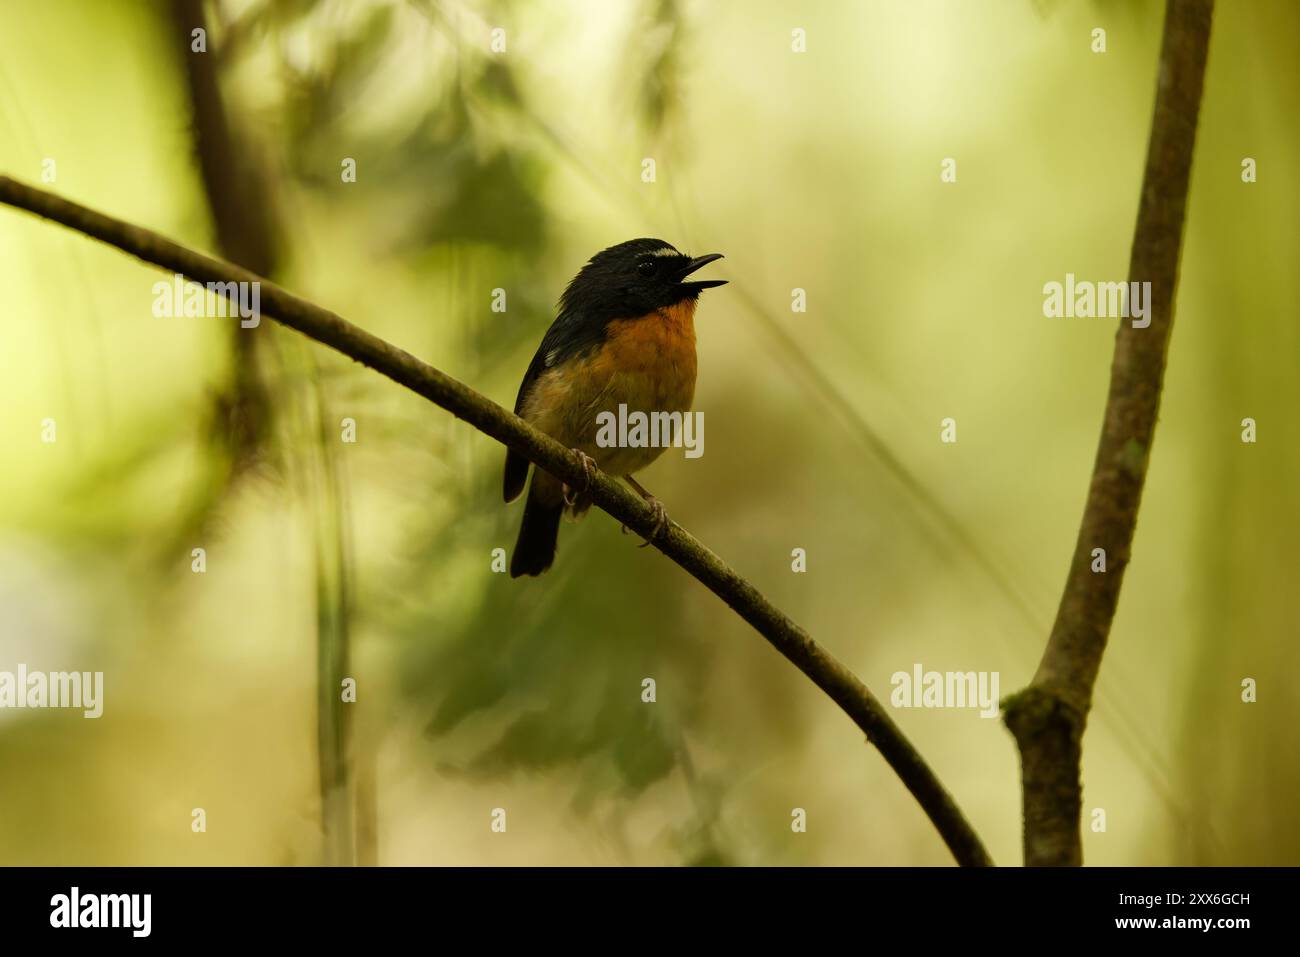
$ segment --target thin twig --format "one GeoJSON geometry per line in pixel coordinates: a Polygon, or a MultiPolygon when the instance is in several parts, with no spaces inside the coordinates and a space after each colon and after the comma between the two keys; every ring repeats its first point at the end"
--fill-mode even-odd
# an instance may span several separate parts
{"type": "MultiPolygon", "coordinates": [[[[188,249],[156,233],[94,211],[51,194],[0,175],[0,202],[28,211],[81,232],[195,282],[259,282],[263,314],[371,368],[438,405],[521,454],[560,479],[576,485],[585,480],[581,464],[561,444],[462,383],[378,337],[244,269],[188,249]]],[[[987,865],[992,863],[980,840],[942,784],[875,697],[855,675],[710,550],[675,523],[654,540],[654,546],[723,600],[841,707],[874,744],[924,810],[960,864],[987,865]]],[[[589,489],[596,505],[646,538],[655,528],[655,510],[617,480],[597,472],[589,489]]]]}
{"type": "Polygon", "coordinates": [[[1159,407],[1170,334],[1194,144],[1210,35],[1213,0],[1168,0],[1152,124],[1129,268],[1129,282],[1150,282],[1149,327],[1142,328],[1122,319],[1117,333],[1107,402],[1090,488],[1065,588],[1045,652],[1030,686],[1007,700],[1004,717],[1019,746],[1022,768],[1024,851],[1026,865],[1081,865],[1081,744],[1098,672],[1111,627],[1131,549],[1159,407]],[[1093,549],[1105,551],[1105,571],[1093,572],[1093,549]]]}

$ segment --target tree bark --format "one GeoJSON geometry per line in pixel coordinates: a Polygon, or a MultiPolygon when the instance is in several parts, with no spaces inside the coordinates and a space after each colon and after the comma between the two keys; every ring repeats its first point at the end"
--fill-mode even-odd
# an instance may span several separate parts
{"type": "Polygon", "coordinates": [[[1022,769],[1024,857],[1027,865],[1081,865],[1081,771],[1082,737],[1131,550],[1158,413],[1170,334],[1194,144],[1210,35],[1213,0],[1170,0],[1167,4],[1154,110],[1129,269],[1129,282],[1150,282],[1149,326],[1141,328],[1124,318],[1117,333],[1107,402],[1089,492],[1064,591],[1045,651],[1030,686],[1006,701],[1005,720],[1019,747],[1022,769]],[[1093,549],[1105,551],[1105,572],[1093,572],[1093,549]]]}

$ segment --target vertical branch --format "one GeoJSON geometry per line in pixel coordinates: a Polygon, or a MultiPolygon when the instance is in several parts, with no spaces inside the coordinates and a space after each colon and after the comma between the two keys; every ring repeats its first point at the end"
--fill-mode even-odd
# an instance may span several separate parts
{"type": "Polygon", "coordinates": [[[315,417],[318,429],[319,474],[321,478],[317,493],[316,570],[317,612],[317,721],[320,789],[325,863],[332,866],[352,866],[356,861],[351,754],[353,704],[342,701],[343,681],[351,675],[350,649],[351,583],[349,569],[348,511],[339,462],[332,450],[331,419],[320,390],[316,390],[315,417]]]}
{"type": "MultiPolygon", "coordinates": [[[[252,157],[250,146],[239,134],[221,95],[218,54],[213,48],[203,0],[172,0],[171,7],[191,103],[195,155],[219,247],[228,259],[262,277],[276,272],[279,230],[266,179],[252,157]],[[191,31],[198,27],[208,34],[208,53],[191,50],[191,31]]],[[[321,807],[326,863],[344,865],[354,862],[349,707],[340,701],[341,681],[348,676],[349,630],[346,523],[333,438],[328,433],[320,385],[312,378],[320,419],[320,450],[323,487],[317,533],[317,633],[318,645],[317,728],[321,807]]],[[[270,431],[273,406],[264,378],[265,330],[250,330],[231,324],[232,379],[214,407],[218,432],[231,456],[235,474],[256,459],[270,431]]]]}
{"type": "MultiPolygon", "coordinates": [[[[194,52],[191,47],[191,30],[202,28],[211,44],[211,30],[205,14],[203,0],[172,0],[171,10],[191,104],[194,150],[220,250],[226,258],[261,276],[273,276],[276,270],[276,228],[267,187],[246,143],[242,142],[232,123],[220,91],[216,51],[194,52]]],[[[235,324],[231,325],[232,379],[225,395],[218,397],[216,411],[222,435],[229,446],[237,472],[255,457],[268,432],[272,403],[259,371],[262,336],[235,324]]]]}
{"type": "Polygon", "coordinates": [[[1089,492],[1065,588],[1044,655],[1030,686],[1006,702],[1005,721],[1018,743],[1022,766],[1025,864],[1031,865],[1080,865],[1081,743],[1096,681],[1128,563],[1158,413],[1170,333],[1193,152],[1211,25],[1213,0],[1168,0],[1147,158],[1129,268],[1130,283],[1150,282],[1149,326],[1142,329],[1123,319],[1116,337],[1108,399],[1089,492]],[[1092,550],[1105,549],[1106,572],[1092,572],[1092,550]]]}
{"type": "Polygon", "coordinates": [[[355,864],[362,867],[379,866],[379,841],[377,783],[378,773],[376,752],[372,749],[359,754],[354,746],[352,752],[355,786],[355,864]]]}

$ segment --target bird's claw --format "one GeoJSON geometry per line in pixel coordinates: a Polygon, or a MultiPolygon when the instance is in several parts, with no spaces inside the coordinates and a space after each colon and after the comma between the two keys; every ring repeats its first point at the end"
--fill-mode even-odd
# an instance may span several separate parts
{"type": "Polygon", "coordinates": [[[566,483],[563,488],[563,497],[567,506],[574,509],[583,500],[590,488],[597,466],[595,460],[578,448],[570,449],[578,459],[583,469],[584,475],[584,481],[581,489],[573,490],[566,483]]]}
{"type": "MultiPolygon", "coordinates": [[[[648,538],[645,538],[639,547],[643,548],[648,546],[656,539],[663,534],[671,523],[664,505],[660,500],[652,496],[646,496],[645,501],[652,508],[654,515],[654,525],[648,538]]],[[[631,530],[625,525],[621,525],[622,534],[626,534],[631,530]]]]}

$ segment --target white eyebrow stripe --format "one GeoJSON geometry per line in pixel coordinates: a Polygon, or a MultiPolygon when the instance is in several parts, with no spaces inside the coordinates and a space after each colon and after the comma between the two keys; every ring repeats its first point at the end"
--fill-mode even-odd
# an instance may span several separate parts
{"type": "Polygon", "coordinates": [[[670,247],[662,247],[653,251],[650,255],[657,257],[679,257],[683,255],[680,252],[670,247]]]}

